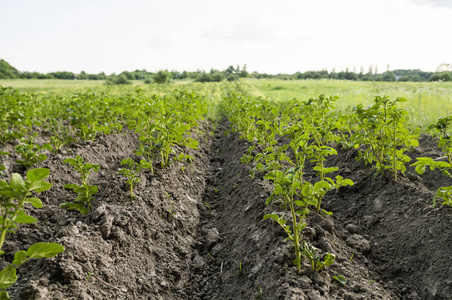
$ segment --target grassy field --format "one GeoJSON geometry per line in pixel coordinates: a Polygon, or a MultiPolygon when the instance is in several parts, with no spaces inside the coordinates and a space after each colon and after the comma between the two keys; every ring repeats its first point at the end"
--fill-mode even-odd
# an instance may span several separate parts
{"type": "MultiPolygon", "coordinates": [[[[240,84],[242,90],[251,95],[277,100],[298,99],[303,101],[313,97],[317,97],[322,94],[339,96],[340,100],[336,102],[336,108],[343,110],[361,103],[366,106],[371,104],[376,95],[386,95],[392,98],[401,97],[407,98],[409,102],[403,103],[403,107],[409,112],[411,124],[425,128],[437,118],[452,114],[452,83],[446,82],[428,82],[416,83],[410,82],[406,83],[400,82],[391,83],[385,82],[367,82],[324,80],[306,80],[290,81],[245,79],[240,84]]],[[[49,80],[19,80],[0,80],[0,86],[9,86],[24,92],[40,93],[54,95],[90,90],[95,91],[105,91],[121,93],[134,93],[139,89],[151,93],[165,93],[171,90],[176,89],[182,85],[184,90],[199,92],[210,96],[213,101],[218,101],[226,91],[234,87],[235,83],[197,83],[189,81],[177,81],[167,85],[145,84],[140,81],[134,81],[132,85],[120,86],[105,86],[103,81],[49,80]]]]}
{"type": "Polygon", "coordinates": [[[340,100],[336,102],[336,109],[346,109],[361,103],[365,106],[370,105],[376,95],[382,96],[386,95],[392,98],[400,97],[404,97],[409,100],[401,106],[409,112],[411,123],[425,128],[437,118],[452,114],[452,83],[448,82],[424,82],[420,83],[410,82],[364,82],[329,80],[309,80],[289,81],[267,80],[246,80],[243,85],[243,89],[252,95],[266,97],[277,100],[298,99],[303,101],[312,98],[317,97],[322,94],[339,96],[340,100]]]}

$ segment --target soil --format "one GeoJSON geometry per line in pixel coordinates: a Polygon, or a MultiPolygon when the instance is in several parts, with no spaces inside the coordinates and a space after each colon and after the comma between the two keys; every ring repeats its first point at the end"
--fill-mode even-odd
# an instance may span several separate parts
{"type": "MultiPolygon", "coordinates": [[[[143,172],[140,183],[135,188],[136,199],[132,201],[124,178],[117,173],[122,159],[130,157],[140,160],[133,154],[139,143],[137,135],[125,130],[123,134],[101,135],[94,141],[74,144],[57,154],[48,153],[49,159],[34,166],[50,168],[52,188],[39,196],[44,202],[44,209],[27,208],[30,214],[39,220],[37,224],[21,226],[5,243],[3,264],[12,260],[15,252],[24,249],[37,242],[58,242],[67,249],[55,258],[29,261],[18,269],[18,282],[7,290],[14,299],[314,299],[450,299],[452,295],[452,264],[450,258],[452,246],[452,208],[439,205],[432,207],[432,199],[437,187],[452,184],[441,173],[428,171],[422,176],[416,175],[411,167],[396,183],[388,176],[375,176],[375,170],[356,160],[356,150],[338,150],[338,155],[329,158],[327,165],[340,167],[337,174],[354,181],[355,185],[327,193],[322,206],[332,212],[332,217],[310,213],[303,234],[321,252],[330,252],[336,255],[335,263],[320,272],[313,272],[305,259],[300,274],[293,265],[293,249],[285,239],[285,233],[275,221],[262,219],[268,213],[288,214],[277,203],[265,206],[273,185],[258,174],[253,180],[249,175],[250,166],[241,163],[240,158],[250,145],[233,133],[224,134],[230,127],[225,120],[215,127],[205,121],[195,137],[200,143],[197,150],[183,149],[195,158],[192,164],[173,162],[167,169],[155,168],[155,173],[143,172]],[[76,195],[61,186],[70,183],[79,183],[80,179],[63,159],[81,154],[86,162],[99,164],[102,168],[90,177],[90,183],[100,187],[93,205],[93,213],[86,216],[57,207],[61,203],[73,200],[76,195]],[[348,281],[343,285],[333,278],[339,274],[348,281]]],[[[441,157],[431,137],[423,136],[419,147],[409,156],[441,157]]],[[[0,178],[7,179],[13,171],[25,174],[23,169],[13,163],[19,158],[13,154],[0,158],[7,169],[0,178]]],[[[1,146],[3,151],[14,153],[12,142],[1,146]]]]}

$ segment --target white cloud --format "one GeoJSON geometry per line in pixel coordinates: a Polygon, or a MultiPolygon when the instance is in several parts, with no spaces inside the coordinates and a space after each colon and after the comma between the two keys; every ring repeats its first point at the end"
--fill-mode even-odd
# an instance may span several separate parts
{"type": "Polygon", "coordinates": [[[441,7],[452,8],[452,1],[448,0],[411,0],[414,2],[412,3],[421,4],[425,4],[433,6],[441,7]]]}

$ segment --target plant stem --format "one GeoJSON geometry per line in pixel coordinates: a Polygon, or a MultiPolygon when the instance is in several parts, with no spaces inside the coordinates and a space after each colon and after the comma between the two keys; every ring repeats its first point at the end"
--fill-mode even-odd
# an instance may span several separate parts
{"type": "Polygon", "coordinates": [[[396,150],[397,152],[396,143],[396,122],[394,122],[394,126],[393,131],[394,129],[393,138],[393,168],[394,180],[397,181],[397,177],[396,162],[396,150]]]}
{"type": "Polygon", "coordinates": [[[298,235],[297,224],[296,215],[293,202],[293,198],[291,199],[289,199],[289,205],[291,210],[293,225],[294,242],[295,250],[295,254],[297,265],[297,271],[300,272],[301,270],[301,258],[299,246],[299,239],[298,235]]]}
{"type": "Polygon", "coordinates": [[[7,207],[3,217],[3,229],[0,238],[0,252],[1,250],[6,237],[7,229],[7,224],[6,224],[8,219],[7,217],[8,213],[8,209],[7,207]]]}

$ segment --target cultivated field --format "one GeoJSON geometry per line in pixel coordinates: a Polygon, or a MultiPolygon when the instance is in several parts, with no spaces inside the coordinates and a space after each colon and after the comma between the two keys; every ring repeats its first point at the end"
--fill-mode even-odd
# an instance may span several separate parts
{"type": "Polygon", "coordinates": [[[176,83],[164,85],[134,83],[128,86],[104,86],[101,82],[61,81],[19,81],[0,81],[0,85],[17,88],[0,88],[0,171],[1,228],[0,247],[2,254],[0,279],[1,299],[50,299],[449,299],[452,295],[451,231],[452,213],[452,151],[451,128],[452,86],[441,83],[374,83],[326,81],[248,81],[228,83],[176,83]],[[431,122],[437,126],[424,133],[431,122]]]}

